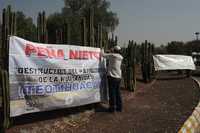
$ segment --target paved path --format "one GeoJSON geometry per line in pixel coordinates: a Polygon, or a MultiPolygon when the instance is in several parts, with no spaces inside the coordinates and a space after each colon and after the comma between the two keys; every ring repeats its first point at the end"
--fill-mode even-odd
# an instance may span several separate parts
{"type": "MultiPolygon", "coordinates": [[[[174,133],[178,131],[181,127],[185,121],[191,114],[194,108],[197,104],[199,99],[199,89],[197,85],[193,80],[189,78],[185,78],[175,77],[176,78],[163,77],[158,80],[152,84],[144,84],[139,82],[136,92],[132,93],[127,91],[122,91],[123,97],[124,109],[122,113],[114,113],[114,114],[106,112],[97,112],[82,118],[87,119],[85,120],[80,119],[79,122],[75,121],[75,122],[67,120],[67,113],[64,117],[61,111],[62,116],[58,117],[39,121],[33,121],[29,124],[24,124],[16,126],[8,130],[8,133],[16,133],[23,132],[28,133],[32,132],[45,133],[57,133],[55,132],[64,133],[128,133],[174,133]]],[[[24,117],[21,121],[28,119],[32,119],[33,115],[24,117]]],[[[43,116],[46,117],[51,115],[54,113],[47,113],[43,116]]],[[[61,112],[57,111],[56,113],[58,114],[61,112]]],[[[20,119],[17,120],[20,121],[20,119]]]]}

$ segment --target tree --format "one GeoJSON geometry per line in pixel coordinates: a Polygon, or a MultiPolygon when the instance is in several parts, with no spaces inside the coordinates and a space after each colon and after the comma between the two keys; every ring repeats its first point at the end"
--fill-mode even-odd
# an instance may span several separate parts
{"type": "Polygon", "coordinates": [[[109,2],[105,0],[64,0],[65,4],[65,6],[62,10],[62,12],[63,16],[68,17],[78,17],[76,16],[83,17],[88,17],[88,13],[91,8],[95,9],[94,10],[94,22],[96,25],[94,26],[97,26],[98,23],[102,23],[107,29],[109,31],[113,31],[119,23],[119,18],[118,20],[117,14],[111,11],[110,10],[110,2],[109,2]]]}
{"type": "MultiPolygon", "coordinates": [[[[55,13],[51,15],[48,18],[47,25],[49,38],[53,39],[49,42],[53,43],[55,42],[55,36],[56,33],[55,28],[62,28],[62,26],[65,22],[70,23],[71,35],[71,40],[74,42],[80,42],[81,35],[80,28],[81,18],[85,18],[89,19],[89,11],[92,10],[94,11],[94,27],[96,32],[97,30],[98,25],[100,22],[103,26],[103,31],[108,33],[114,31],[118,24],[119,24],[119,20],[116,13],[112,12],[110,9],[110,2],[109,2],[105,0],[64,0],[64,6],[61,13],[55,13]],[[54,41],[54,42],[50,42],[53,41],[54,41]]],[[[87,25],[89,25],[89,21],[86,21],[87,25]]]]}
{"type": "Polygon", "coordinates": [[[187,54],[185,52],[184,43],[182,42],[177,41],[173,41],[169,43],[168,44],[166,47],[166,51],[167,49],[168,54],[187,54]]]}
{"type": "Polygon", "coordinates": [[[48,34],[49,38],[48,36],[48,41],[51,43],[55,43],[56,41],[56,30],[61,29],[62,29],[62,27],[64,24],[64,20],[65,20],[62,15],[63,14],[57,13],[53,13],[55,14],[51,14],[48,18],[47,24],[48,34]]]}
{"type": "Polygon", "coordinates": [[[36,41],[37,33],[36,35],[37,31],[36,33],[36,27],[33,22],[32,19],[33,18],[27,17],[25,16],[23,12],[19,12],[19,10],[16,14],[17,20],[17,36],[27,39],[27,40],[36,41]]]}
{"type": "Polygon", "coordinates": [[[154,54],[167,54],[166,46],[162,44],[162,45],[155,47],[154,54]]]}
{"type": "Polygon", "coordinates": [[[186,42],[185,45],[185,49],[188,55],[191,55],[192,52],[200,52],[200,40],[194,40],[192,41],[186,42]]]}

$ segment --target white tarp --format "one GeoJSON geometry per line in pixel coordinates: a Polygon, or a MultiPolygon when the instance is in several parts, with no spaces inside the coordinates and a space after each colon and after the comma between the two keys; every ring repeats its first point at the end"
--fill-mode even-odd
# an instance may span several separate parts
{"type": "Polygon", "coordinates": [[[153,58],[154,62],[154,66],[156,71],[161,70],[175,70],[179,69],[180,71],[180,69],[184,70],[185,69],[190,70],[194,70],[196,69],[195,66],[194,62],[191,56],[177,55],[154,55],[153,58]]]}
{"type": "Polygon", "coordinates": [[[43,44],[31,42],[11,35],[9,42],[9,74],[10,96],[10,116],[12,117],[34,112],[37,112],[61,108],[77,106],[98,102],[102,100],[102,93],[106,87],[106,74],[104,62],[100,58],[100,48],[84,47],[80,46],[43,44]]]}

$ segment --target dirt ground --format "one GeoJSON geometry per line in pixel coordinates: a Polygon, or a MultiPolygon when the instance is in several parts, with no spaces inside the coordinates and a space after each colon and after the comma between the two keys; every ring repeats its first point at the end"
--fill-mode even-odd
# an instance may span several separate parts
{"type": "Polygon", "coordinates": [[[14,124],[6,133],[176,133],[181,127],[187,118],[191,115],[193,110],[197,104],[199,100],[199,89],[196,83],[190,78],[186,78],[182,76],[178,76],[174,73],[163,73],[158,75],[157,79],[148,84],[138,81],[137,86],[137,90],[133,93],[126,90],[122,90],[123,104],[123,112],[119,113],[109,113],[104,110],[107,106],[106,104],[90,105],[77,108],[60,110],[40,113],[36,113],[19,117],[14,119],[14,124]]]}

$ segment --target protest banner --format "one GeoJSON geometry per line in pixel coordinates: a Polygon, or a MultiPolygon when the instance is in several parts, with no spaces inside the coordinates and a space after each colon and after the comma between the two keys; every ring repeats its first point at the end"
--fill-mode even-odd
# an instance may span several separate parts
{"type": "Polygon", "coordinates": [[[106,80],[105,63],[101,60],[99,48],[77,46],[67,45],[62,45],[44,44],[31,42],[15,36],[11,36],[9,40],[9,74],[10,96],[10,116],[13,117],[28,113],[44,111],[62,108],[78,106],[93,103],[99,102],[105,98],[103,95],[106,90],[106,80]]]}

